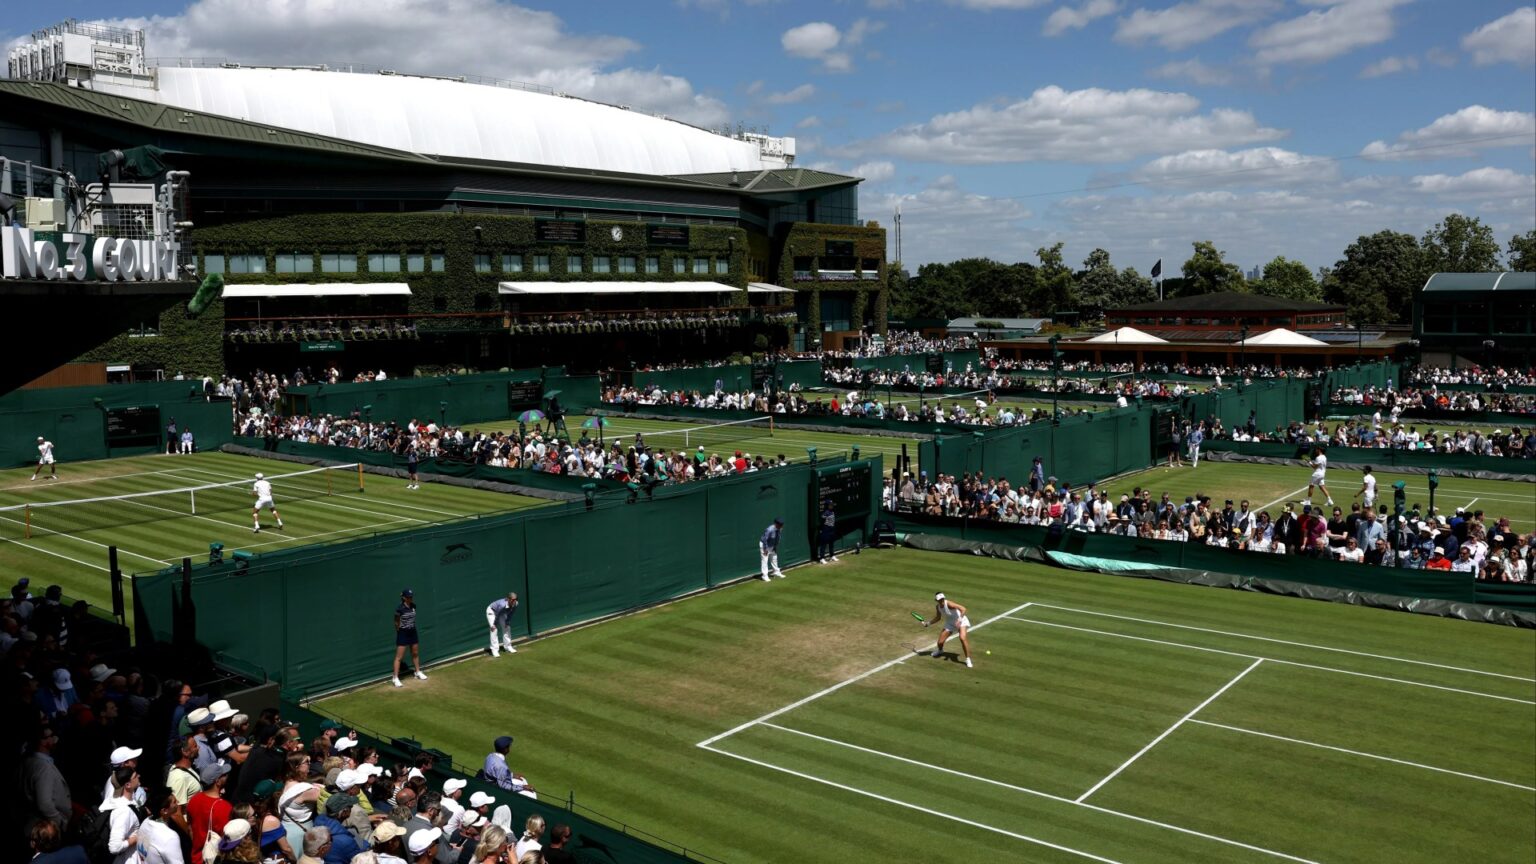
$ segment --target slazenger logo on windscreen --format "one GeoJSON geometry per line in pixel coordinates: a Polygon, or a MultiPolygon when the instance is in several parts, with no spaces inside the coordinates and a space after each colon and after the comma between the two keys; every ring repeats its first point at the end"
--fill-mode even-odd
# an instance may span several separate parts
{"type": "Polygon", "coordinates": [[[439,561],[444,565],[466,562],[473,558],[473,550],[468,544],[459,543],[447,545],[439,561]]]}

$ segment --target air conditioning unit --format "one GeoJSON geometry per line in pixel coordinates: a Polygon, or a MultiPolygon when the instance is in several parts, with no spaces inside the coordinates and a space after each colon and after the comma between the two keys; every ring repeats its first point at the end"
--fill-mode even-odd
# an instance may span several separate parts
{"type": "Polygon", "coordinates": [[[50,231],[60,231],[66,219],[65,202],[61,200],[52,198],[28,197],[25,201],[25,221],[26,227],[33,230],[50,231]]]}

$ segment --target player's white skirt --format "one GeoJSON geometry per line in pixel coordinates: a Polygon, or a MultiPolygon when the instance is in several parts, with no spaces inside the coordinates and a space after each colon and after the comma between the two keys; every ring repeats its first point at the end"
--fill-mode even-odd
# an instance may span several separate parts
{"type": "Polygon", "coordinates": [[[275,510],[275,504],[273,498],[269,497],[257,499],[253,509],[258,510],[266,508],[275,510]]]}
{"type": "Polygon", "coordinates": [[[944,630],[951,633],[958,633],[963,628],[969,629],[971,625],[967,616],[962,616],[955,624],[945,623],[944,630]]]}

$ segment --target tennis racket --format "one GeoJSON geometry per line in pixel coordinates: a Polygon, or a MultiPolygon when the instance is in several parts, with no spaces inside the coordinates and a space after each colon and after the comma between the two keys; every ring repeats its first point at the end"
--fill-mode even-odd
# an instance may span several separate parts
{"type": "Polygon", "coordinates": [[[925,622],[927,620],[924,617],[915,611],[910,613],[917,621],[921,622],[925,622]]]}

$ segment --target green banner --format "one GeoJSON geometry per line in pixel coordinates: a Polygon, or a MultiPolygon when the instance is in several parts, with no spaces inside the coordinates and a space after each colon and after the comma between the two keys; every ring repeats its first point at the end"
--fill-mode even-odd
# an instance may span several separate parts
{"type": "Polygon", "coordinates": [[[341,352],[345,350],[345,343],[340,340],[325,340],[321,341],[300,342],[299,347],[300,353],[326,352],[341,352]]]}

